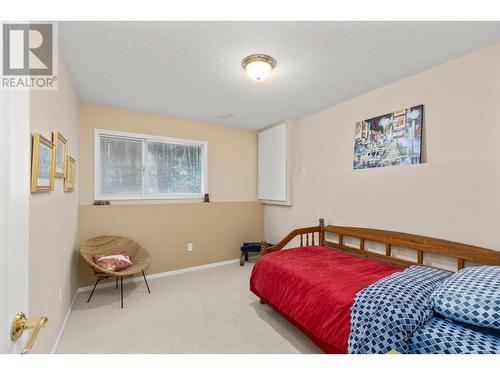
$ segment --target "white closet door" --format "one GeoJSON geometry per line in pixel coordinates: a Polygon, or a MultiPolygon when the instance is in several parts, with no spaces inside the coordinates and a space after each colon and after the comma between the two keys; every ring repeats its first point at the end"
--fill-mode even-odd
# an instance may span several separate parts
{"type": "Polygon", "coordinates": [[[258,196],[260,200],[267,201],[271,201],[283,204],[288,202],[289,198],[289,185],[288,180],[289,176],[287,158],[288,151],[287,132],[287,123],[282,123],[260,132],[258,136],[258,196]]]}

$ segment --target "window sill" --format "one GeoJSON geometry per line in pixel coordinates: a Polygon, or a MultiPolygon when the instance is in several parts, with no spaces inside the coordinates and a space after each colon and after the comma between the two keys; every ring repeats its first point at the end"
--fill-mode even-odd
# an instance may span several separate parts
{"type": "Polygon", "coordinates": [[[165,200],[196,200],[204,198],[204,194],[194,195],[178,195],[174,196],[170,195],[160,195],[138,196],[104,196],[94,197],[94,201],[102,200],[107,201],[137,201],[160,200],[158,201],[165,200]]]}
{"type": "Polygon", "coordinates": [[[114,208],[125,207],[152,207],[150,208],[165,206],[163,207],[174,206],[195,206],[206,207],[206,209],[210,209],[223,206],[236,205],[244,203],[255,203],[260,204],[260,202],[256,200],[228,201],[213,201],[206,203],[200,200],[129,200],[122,200],[120,201],[114,201],[109,205],[94,205],[91,203],[83,203],[79,206],[90,206],[97,210],[113,210],[114,208]]]}

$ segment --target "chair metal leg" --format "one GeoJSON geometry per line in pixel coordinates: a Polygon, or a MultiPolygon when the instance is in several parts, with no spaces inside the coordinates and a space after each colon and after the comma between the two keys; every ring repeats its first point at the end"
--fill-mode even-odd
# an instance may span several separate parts
{"type": "Polygon", "coordinates": [[[249,257],[248,252],[246,252],[245,255],[245,261],[248,261],[249,257]]]}
{"type": "Polygon", "coordinates": [[[147,287],[148,293],[151,293],[150,290],[146,277],[144,271],[142,271],[142,274],[147,287]]]}
{"type": "Polygon", "coordinates": [[[240,261],[240,266],[244,266],[245,257],[245,253],[243,252],[241,252],[240,261]]]}
{"type": "Polygon", "coordinates": [[[119,276],[118,278],[117,276],[116,281],[115,289],[118,289],[118,282],[119,276]]]}
{"type": "Polygon", "coordinates": [[[91,292],[89,297],[87,301],[88,304],[95,290],[98,283],[103,279],[102,277],[98,277],[91,292]]]}
{"type": "Polygon", "coordinates": [[[121,297],[121,307],[123,310],[123,277],[120,277],[120,281],[121,297]]]}

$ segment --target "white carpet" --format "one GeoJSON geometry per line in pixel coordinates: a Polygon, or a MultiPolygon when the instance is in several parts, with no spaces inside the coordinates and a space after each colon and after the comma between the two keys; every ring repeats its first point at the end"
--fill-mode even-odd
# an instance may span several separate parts
{"type": "Polygon", "coordinates": [[[147,293],[144,283],[124,284],[124,309],[120,309],[120,293],[113,287],[96,290],[90,302],[86,303],[89,292],[79,293],[58,349],[58,353],[260,353],[323,353],[307,337],[284,318],[267,305],[261,305],[257,297],[249,291],[249,279],[252,266],[251,262],[240,268],[238,263],[150,280],[151,294],[147,293]]]}

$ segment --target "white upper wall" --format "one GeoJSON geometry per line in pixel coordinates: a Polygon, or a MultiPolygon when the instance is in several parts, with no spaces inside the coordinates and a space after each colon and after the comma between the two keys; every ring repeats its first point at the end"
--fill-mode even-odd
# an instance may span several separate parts
{"type": "Polygon", "coordinates": [[[294,206],[290,208],[267,206],[265,210],[266,240],[275,242],[293,228],[315,224],[320,216],[330,224],[377,228],[431,236],[500,250],[500,238],[498,234],[500,222],[500,149],[498,145],[500,132],[500,43],[374,91],[297,121],[293,135],[295,143],[293,177],[294,206]],[[404,166],[359,170],[352,170],[354,135],[354,125],[358,121],[419,104],[424,104],[423,142],[425,163],[417,166],[404,166]]]}

